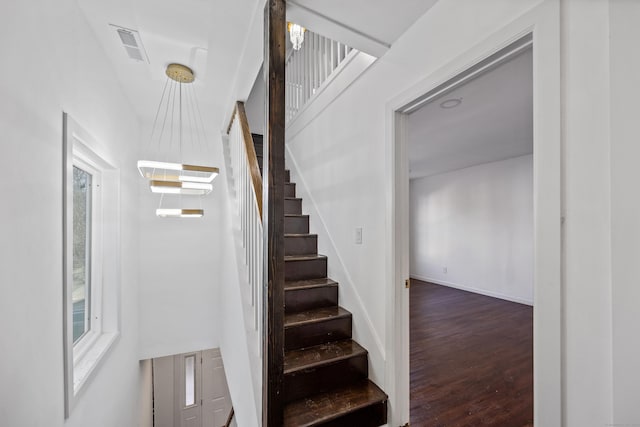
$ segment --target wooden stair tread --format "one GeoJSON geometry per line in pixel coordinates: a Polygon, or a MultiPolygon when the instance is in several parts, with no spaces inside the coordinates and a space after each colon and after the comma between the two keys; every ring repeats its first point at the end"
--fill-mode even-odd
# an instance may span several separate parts
{"type": "MultiPolygon", "coordinates": [[[[296,201],[300,200],[301,202],[302,198],[296,197],[284,197],[285,200],[292,200],[296,201]]],[[[287,215],[286,213],[285,215],[287,215]]]]}
{"type": "Polygon", "coordinates": [[[285,292],[291,290],[297,290],[317,288],[321,287],[330,286],[336,286],[339,284],[333,280],[329,278],[321,278],[317,279],[310,279],[290,281],[286,281],[284,286],[285,288],[285,292]]]}
{"type": "Polygon", "coordinates": [[[331,342],[307,348],[290,351],[285,353],[284,364],[284,374],[328,364],[360,355],[367,354],[367,350],[352,340],[344,340],[331,342]]]}
{"type": "Polygon", "coordinates": [[[309,427],[319,425],[371,405],[387,402],[388,396],[371,381],[367,380],[357,384],[295,401],[285,406],[284,411],[284,427],[309,427]]]}
{"type": "Polygon", "coordinates": [[[306,255],[285,255],[285,262],[288,261],[304,261],[318,259],[324,259],[328,258],[324,255],[318,254],[310,254],[306,255]]]}
{"type": "Polygon", "coordinates": [[[306,311],[294,313],[285,314],[284,325],[285,329],[292,327],[334,319],[351,316],[351,313],[343,308],[338,306],[332,306],[330,307],[324,307],[306,311]]]}

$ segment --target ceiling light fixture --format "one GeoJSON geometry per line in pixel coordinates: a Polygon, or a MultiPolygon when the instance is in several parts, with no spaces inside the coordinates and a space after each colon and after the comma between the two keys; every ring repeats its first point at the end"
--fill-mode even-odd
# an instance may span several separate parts
{"type": "Polygon", "coordinates": [[[202,145],[201,137],[205,138],[203,122],[192,85],[195,79],[192,69],[184,65],[174,63],[168,65],[166,71],[167,78],[152,128],[150,144],[155,145],[160,154],[164,145],[168,151],[164,156],[171,157],[178,156],[180,161],[139,160],[136,165],[142,177],[148,180],[151,192],[161,194],[160,204],[155,214],[160,217],[171,217],[188,218],[203,217],[204,209],[182,209],[182,196],[203,196],[210,193],[213,188],[211,183],[220,171],[217,167],[189,164],[183,162],[183,145],[190,141],[193,147],[202,145]],[[162,208],[163,202],[168,201],[175,195],[179,196],[178,201],[180,208],[162,208]]]}
{"type": "Polygon", "coordinates": [[[160,208],[156,210],[156,214],[158,217],[169,218],[198,218],[204,216],[204,211],[201,209],[162,209],[160,208]]]}
{"type": "Polygon", "coordinates": [[[293,23],[288,21],[287,25],[287,29],[290,34],[290,39],[294,50],[300,50],[301,47],[304,40],[304,34],[306,31],[306,29],[298,24],[293,23]]]}
{"type": "Polygon", "coordinates": [[[441,108],[446,109],[451,109],[459,106],[462,102],[462,98],[451,98],[453,99],[448,99],[444,101],[439,104],[441,108]]]}
{"type": "Polygon", "coordinates": [[[191,182],[163,181],[157,180],[150,180],[150,188],[153,193],[175,194],[196,195],[206,195],[212,191],[212,184],[207,183],[191,182]]]}
{"type": "Polygon", "coordinates": [[[141,160],[137,163],[140,174],[145,178],[151,180],[163,180],[201,182],[212,182],[219,172],[219,168],[212,167],[153,161],[141,160]]]}

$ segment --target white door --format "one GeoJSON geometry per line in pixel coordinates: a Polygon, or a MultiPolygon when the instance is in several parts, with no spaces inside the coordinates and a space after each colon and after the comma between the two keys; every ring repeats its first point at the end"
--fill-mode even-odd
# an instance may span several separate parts
{"type": "Polygon", "coordinates": [[[225,425],[228,416],[231,409],[231,403],[227,384],[221,355],[219,349],[202,350],[202,427],[221,427],[225,425]]]}
{"type": "Polygon", "coordinates": [[[179,355],[174,357],[175,364],[176,384],[175,394],[176,400],[176,426],[181,427],[203,427],[202,420],[202,398],[201,394],[202,390],[202,352],[196,352],[179,355]]]}
{"type": "Polygon", "coordinates": [[[227,384],[220,349],[210,349],[169,356],[153,359],[154,424],[157,427],[220,427],[224,426],[231,410],[232,405],[227,384]]]}

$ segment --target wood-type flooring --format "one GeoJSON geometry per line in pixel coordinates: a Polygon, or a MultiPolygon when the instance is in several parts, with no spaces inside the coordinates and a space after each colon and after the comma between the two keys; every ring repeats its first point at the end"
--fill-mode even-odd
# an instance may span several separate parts
{"type": "Polygon", "coordinates": [[[533,426],[533,311],[532,307],[412,279],[410,294],[410,341],[411,427],[456,427],[487,426],[514,427],[533,426]]]}

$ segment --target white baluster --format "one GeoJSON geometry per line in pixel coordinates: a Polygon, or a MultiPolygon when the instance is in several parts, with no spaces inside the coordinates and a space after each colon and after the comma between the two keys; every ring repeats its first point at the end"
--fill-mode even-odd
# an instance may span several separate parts
{"type": "Polygon", "coordinates": [[[338,64],[338,43],[334,41],[332,41],[332,50],[331,57],[332,55],[331,62],[331,68],[332,72],[337,68],[338,64]]]}
{"type": "Polygon", "coordinates": [[[314,33],[314,50],[313,54],[314,64],[314,95],[319,86],[320,78],[320,68],[319,51],[320,53],[319,46],[320,42],[319,41],[319,35],[314,33]]]}
{"type": "Polygon", "coordinates": [[[303,57],[301,53],[298,57],[298,94],[297,111],[299,111],[302,105],[303,93],[303,82],[304,78],[303,65],[303,57]]]}
{"type": "Polygon", "coordinates": [[[296,83],[296,112],[299,111],[301,103],[302,71],[302,53],[298,50],[296,57],[296,72],[297,76],[296,83]]]}
{"type": "MultiPolygon", "coordinates": [[[[285,100],[285,120],[288,122],[291,117],[291,70],[289,66],[285,67],[284,89],[286,102],[285,100]]],[[[288,62],[287,60],[287,65],[291,64],[291,59],[290,57],[288,62]]]]}
{"type": "Polygon", "coordinates": [[[323,82],[326,81],[332,70],[330,68],[330,60],[329,56],[330,52],[330,47],[331,41],[327,38],[323,39],[324,50],[323,61],[324,77],[323,82]]]}
{"type": "Polygon", "coordinates": [[[319,36],[318,51],[317,57],[318,59],[319,76],[318,83],[318,87],[321,85],[325,78],[326,68],[325,70],[324,51],[324,37],[319,36]]]}

